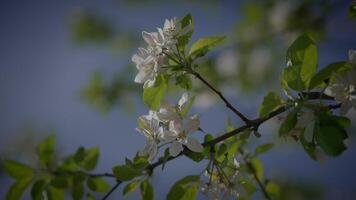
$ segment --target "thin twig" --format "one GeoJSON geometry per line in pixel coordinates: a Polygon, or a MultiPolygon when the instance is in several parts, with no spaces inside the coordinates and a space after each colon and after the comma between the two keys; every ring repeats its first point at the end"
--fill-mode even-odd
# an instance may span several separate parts
{"type": "Polygon", "coordinates": [[[245,163],[249,170],[252,174],[254,178],[259,186],[266,199],[271,200],[272,200],[272,199],[268,193],[265,186],[260,179],[257,174],[257,172],[253,165],[252,164],[248,159],[249,158],[245,157],[244,152],[239,147],[239,151],[242,156],[245,163]]]}
{"type": "Polygon", "coordinates": [[[105,200],[118,188],[122,182],[122,181],[117,180],[117,183],[112,187],[108,193],[106,193],[106,195],[101,199],[104,200],[105,200]]]}
{"type": "Polygon", "coordinates": [[[250,120],[246,117],[231,104],[224,96],[220,91],[215,88],[206,80],[197,72],[192,70],[189,72],[191,73],[197,78],[201,81],[212,90],[223,100],[227,107],[231,110],[243,121],[247,124],[251,123],[250,122],[250,120]]]}
{"type": "MultiPolygon", "coordinates": [[[[251,128],[255,128],[257,127],[266,121],[284,112],[290,108],[290,106],[281,106],[281,107],[269,113],[267,116],[258,118],[254,120],[249,121],[249,123],[233,130],[222,135],[214,139],[207,142],[201,143],[205,147],[209,146],[211,147],[215,146],[218,143],[236,135],[242,132],[247,129],[251,128]]],[[[163,159],[159,159],[154,163],[151,164],[146,167],[146,170],[152,171],[157,167],[165,163],[180,157],[181,156],[187,153],[187,149],[185,148],[182,152],[175,157],[171,156],[165,161],[163,159]]],[[[118,183],[104,196],[103,200],[107,199],[110,195],[122,182],[118,180],[118,183]]],[[[310,100],[317,99],[320,97],[320,94],[314,96],[314,92],[313,95],[308,96],[306,97],[310,100]]],[[[337,105],[331,105],[327,107],[330,109],[335,109],[340,108],[341,104],[335,104],[337,105]]],[[[327,95],[326,99],[331,99],[327,95]]]]}

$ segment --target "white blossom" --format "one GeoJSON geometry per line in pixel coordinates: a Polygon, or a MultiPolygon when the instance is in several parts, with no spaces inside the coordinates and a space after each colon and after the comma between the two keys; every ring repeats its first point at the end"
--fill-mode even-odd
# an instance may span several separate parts
{"type": "Polygon", "coordinates": [[[177,119],[169,122],[169,128],[168,130],[164,132],[163,139],[169,142],[173,142],[172,143],[170,147],[169,150],[171,156],[177,156],[184,149],[183,146],[184,145],[189,149],[195,152],[199,152],[203,151],[203,146],[194,138],[190,137],[190,134],[195,131],[199,129],[200,121],[198,115],[194,115],[186,119],[177,119]]]}
{"type": "Polygon", "coordinates": [[[143,134],[147,139],[146,144],[146,145],[143,150],[139,151],[141,155],[147,155],[149,156],[149,160],[151,161],[156,157],[158,150],[158,144],[162,138],[163,131],[162,127],[160,127],[159,121],[157,117],[155,112],[151,111],[150,111],[149,115],[144,115],[140,117],[139,116],[138,122],[139,126],[136,130],[143,134]]]}
{"type": "Polygon", "coordinates": [[[158,118],[162,121],[165,122],[171,121],[174,120],[179,120],[179,118],[181,118],[189,103],[190,98],[189,97],[188,93],[183,93],[183,94],[179,101],[177,105],[173,105],[170,103],[166,101],[162,101],[157,113],[158,118]]]}
{"type": "Polygon", "coordinates": [[[134,80],[137,83],[143,83],[145,86],[150,87],[154,84],[156,77],[158,73],[159,67],[156,59],[152,56],[150,54],[147,50],[143,48],[139,48],[138,52],[132,56],[132,60],[136,65],[136,67],[139,71],[134,80]]]}
{"type": "Polygon", "coordinates": [[[340,75],[339,74],[335,75],[336,79],[336,82],[326,88],[325,93],[326,94],[330,96],[334,97],[337,102],[341,103],[340,112],[340,114],[345,115],[352,107],[356,110],[356,69],[352,69],[340,75]]]}

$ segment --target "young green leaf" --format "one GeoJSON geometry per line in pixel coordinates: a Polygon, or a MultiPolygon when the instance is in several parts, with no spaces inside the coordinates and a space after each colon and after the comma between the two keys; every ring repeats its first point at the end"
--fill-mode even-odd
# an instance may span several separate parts
{"type": "Polygon", "coordinates": [[[196,162],[199,162],[204,159],[204,154],[201,152],[195,152],[188,149],[187,150],[184,154],[186,156],[192,160],[196,162]]]}
{"type": "Polygon", "coordinates": [[[261,117],[265,116],[279,107],[284,104],[284,100],[277,94],[273,92],[269,92],[264,98],[261,106],[259,110],[259,116],[261,117]]]}
{"type": "Polygon", "coordinates": [[[143,200],[153,200],[154,198],[154,191],[152,185],[148,182],[150,181],[146,180],[142,182],[141,182],[140,186],[140,190],[141,198],[143,200]]]}
{"type": "Polygon", "coordinates": [[[190,90],[192,87],[192,82],[190,77],[188,76],[190,75],[184,74],[181,75],[176,77],[176,85],[178,85],[182,88],[186,90],[190,90]]]}
{"type": "Polygon", "coordinates": [[[16,181],[10,188],[6,195],[6,200],[20,200],[23,194],[26,189],[30,184],[32,180],[32,177],[27,177],[16,181]]]}
{"type": "Polygon", "coordinates": [[[72,186],[71,189],[71,195],[73,200],[81,200],[83,198],[84,194],[84,187],[83,182],[80,182],[74,181],[72,186]]]}
{"type": "Polygon", "coordinates": [[[155,85],[151,87],[145,87],[143,93],[143,100],[146,105],[152,110],[156,110],[159,106],[162,98],[163,98],[168,85],[168,78],[162,75],[156,77],[155,85]]]}
{"type": "Polygon", "coordinates": [[[281,125],[279,129],[279,136],[287,136],[290,131],[296,126],[297,121],[297,117],[298,113],[297,109],[292,110],[294,111],[289,112],[284,120],[281,125]]]}
{"type": "Polygon", "coordinates": [[[94,147],[87,150],[86,149],[84,160],[83,158],[82,164],[83,168],[85,168],[87,170],[92,170],[96,167],[99,157],[99,149],[96,147],[94,147]]]}
{"type": "Polygon", "coordinates": [[[87,180],[87,185],[92,191],[99,192],[105,192],[109,190],[110,188],[110,186],[103,178],[99,177],[89,177],[87,180]]]}
{"type": "Polygon", "coordinates": [[[185,46],[189,43],[190,40],[194,30],[194,25],[193,18],[191,14],[187,14],[180,20],[181,30],[182,33],[178,36],[178,41],[177,45],[179,50],[182,51],[184,51],[185,46]]]}
{"type": "Polygon", "coordinates": [[[198,183],[200,179],[200,176],[192,175],[182,178],[173,185],[168,194],[166,199],[169,200],[195,200],[197,192],[198,192],[198,183]]]}
{"type": "Polygon", "coordinates": [[[113,172],[118,180],[123,181],[127,181],[131,180],[136,177],[141,175],[142,174],[141,170],[138,170],[126,165],[121,165],[119,166],[113,167],[113,172]]]}
{"type": "Polygon", "coordinates": [[[347,70],[352,68],[352,65],[350,63],[344,62],[338,62],[330,64],[318,72],[312,79],[309,86],[309,89],[312,89],[319,86],[323,87],[325,86],[325,82],[334,74],[332,73],[337,73],[342,71],[347,70]]]}
{"type": "Polygon", "coordinates": [[[283,79],[287,84],[291,88],[298,91],[301,91],[309,87],[310,82],[316,71],[317,67],[317,48],[314,42],[307,34],[303,34],[294,41],[287,51],[287,59],[289,66],[284,70],[283,75],[283,79]]]}
{"type": "Polygon", "coordinates": [[[31,196],[33,200],[40,200],[44,199],[43,196],[43,191],[45,190],[47,183],[47,181],[43,179],[40,179],[36,181],[33,185],[31,191],[31,196]]]}
{"type": "Polygon", "coordinates": [[[253,168],[253,169],[257,175],[257,176],[261,181],[263,178],[264,174],[264,170],[262,162],[256,158],[252,158],[250,162],[253,168]]]}
{"type": "Polygon", "coordinates": [[[34,172],[34,170],[30,167],[21,163],[15,161],[9,160],[5,160],[3,163],[4,169],[7,174],[13,178],[18,180],[21,179],[30,178],[33,176],[34,172]]]}
{"type": "Polygon", "coordinates": [[[189,55],[194,58],[195,57],[199,57],[203,56],[213,48],[224,41],[225,37],[226,36],[213,36],[211,37],[201,38],[192,45],[190,50],[189,55]]]}
{"type": "Polygon", "coordinates": [[[268,151],[274,147],[274,144],[272,143],[265,143],[267,144],[258,145],[260,146],[256,147],[255,151],[255,155],[258,155],[264,153],[268,151]]]}
{"type": "Polygon", "coordinates": [[[130,193],[134,192],[140,183],[140,182],[141,181],[135,180],[129,183],[124,187],[123,192],[122,192],[124,196],[130,193]]]}
{"type": "Polygon", "coordinates": [[[59,189],[54,187],[49,186],[46,188],[47,196],[48,196],[48,200],[65,200],[65,191],[63,189],[59,189]]]}
{"type": "Polygon", "coordinates": [[[53,161],[53,159],[55,148],[55,140],[56,140],[54,135],[52,135],[47,138],[47,139],[40,143],[37,147],[37,153],[39,157],[40,163],[45,166],[49,166],[53,161]]]}

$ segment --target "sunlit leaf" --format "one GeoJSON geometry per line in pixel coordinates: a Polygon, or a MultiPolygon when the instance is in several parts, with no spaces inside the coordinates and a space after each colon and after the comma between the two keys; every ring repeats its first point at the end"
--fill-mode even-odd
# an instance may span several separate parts
{"type": "Polygon", "coordinates": [[[126,165],[121,165],[119,166],[113,167],[113,172],[118,180],[125,181],[131,180],[132,179],[136,177],[141,175],[142,174],[141,170],[138,170],[134,168],[130,167],[126,165]]]}
{"type": "Polygon", "coordinates": [[[279,95],[273,92],[269,92],[264,98],[261,106],[259,110],[259,116],[261,117],[265,116],[276,109],[282,105],[283,105],[284,101],[279,95]]]}
{"type": "Polygon", "coordinates": [[[156,110],[159,106],[162,99],[163,98],[168,85],[168,80],[166,76],[161,75],[156,78],[156,80],[154,86],[150,87],[145,87],[143,93],[143,100],[146,105],[152,110],[156,110]]]}
{"type": "Polygon", "coordinates": [[[4,169],[7,174],[13,178],[18,179],[24,179],[33,176],[34,172],[32,168],[28,166],[18,162],[10,160],[5,160],[3,163],[4,169]]]}
{"type": "Polygon", "coordinates": [[[13,184],[11,186],[9,190],[6,195],[6,200],[20,200],[24,192],[31,182],[32,181],[32,177],[28,177],[26,178],[25,178],[18,180],[13,184]]]}
{"type": "Polygon", "coordinates": [[[135,180],[129,183],[124,187],[123,192],[122,192],[124,196],[135,191],[138,186],[139,186],[140,182],[141,181],[135,180]]]}
{"type": "Polygon", "coordinates": [[[87,180],[87,185],[92,191],[99,192],[104,192],[109,190],[111,186],[102,178],[100,177],[89,177],[87,180]]]}
{"type": "Polygon", "coordinates": [[[209,51],[216,46],[224,41],[225,37],[226,36],[214,36],[210,37],[202,38],[192,44],[189,54],[193,57],[199,57],[203,56],[209,51]]]}

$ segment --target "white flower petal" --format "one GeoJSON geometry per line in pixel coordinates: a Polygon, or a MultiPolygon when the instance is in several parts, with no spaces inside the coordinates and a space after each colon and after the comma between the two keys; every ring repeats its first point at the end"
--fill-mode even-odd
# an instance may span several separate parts
{"type": "Polygon", "coordinates": [[[156,44],[156,34],[158,33],[151,33],[144,31],[142,33],[143,40],[144,39],[149,46],[155,46],[156,44]]]}
{"type": "Polygon", "coordinates": [[[166,130],[168,131],[163,131],[163,137],[162,135],[164,141],[170,142],[176,139],[178,136],[175,132],[171,131],[166,130]]]}
{"type": "Polygon", "coordinates": [[[152,161],[156,156],[158,152],[158,149],[157,144],[154,140],[148,139],[146,143],[146,145],[143,150],[139,151],[140,155],[147,155],[149,156],[149,160],[152,161]]]}
{"type": "Polygon", "coordinates": [[[189,101],[189,97],[188,93],[183,93],[182,97],[180,98],[178,102],[178,106],[180,110],[180,111],[184,110],[187,105],[189,101]]]}
{"type": "Polygon", "coordinates": [[[171,156],[176,157],[182,150],[183,152],[183,148],[182,144],[177,141],[174,141],[171,145],[169,149],[169,152],[171,156]]]}
{"type": "Polygon", "coordinates": [[[198,115],[194,115],[190,117],[189,116],[188,121],[184,128],[185,132],[188,134],[197,130],[198,130],[198,129],[200,125],[200,120],[198,115]]]}
{"type": "Polygon", "coordinates": [[[201,152],[205,149],[204,148],[195,138],[188,137],[187,140],[186,146],[191,150],[195,152],[201,152]]]}
{"type": "Polygon", "coordinates": [[[183,127],[182,120],[178,119],[176,120],[170,121],[169,124],[169,130],[175,132],[176,134],[180,134],[183,130],[183,127]]]}

